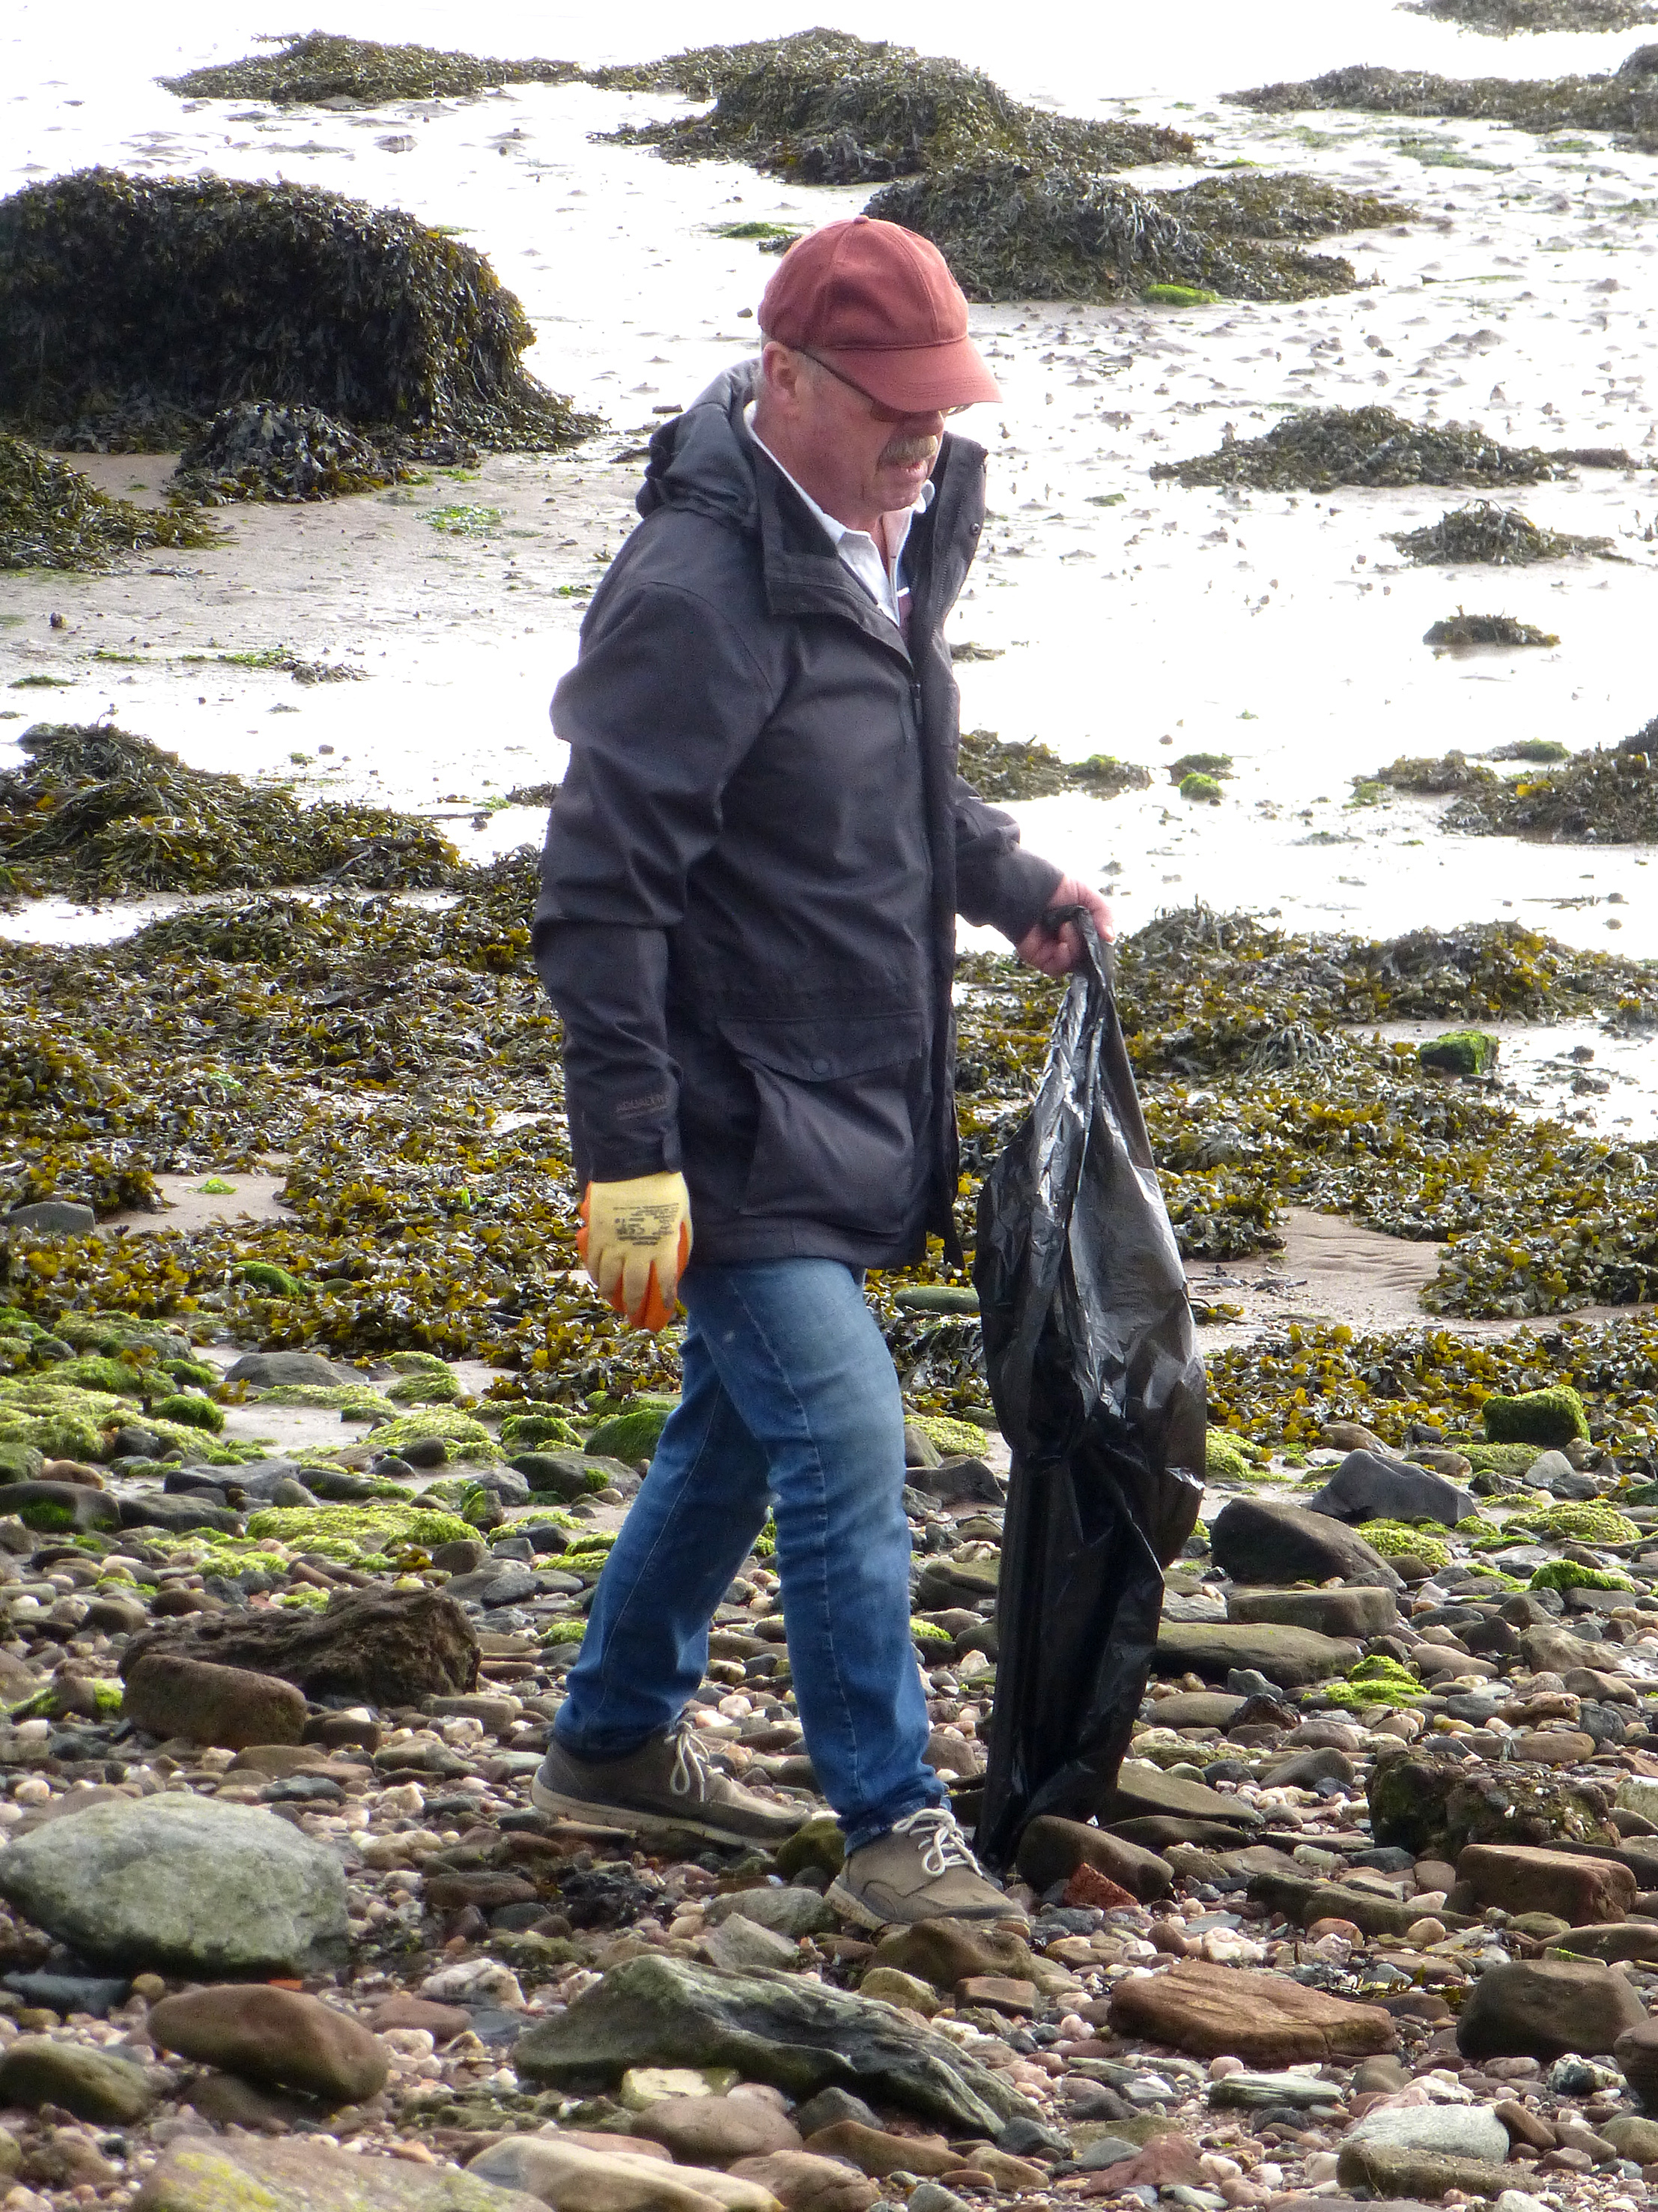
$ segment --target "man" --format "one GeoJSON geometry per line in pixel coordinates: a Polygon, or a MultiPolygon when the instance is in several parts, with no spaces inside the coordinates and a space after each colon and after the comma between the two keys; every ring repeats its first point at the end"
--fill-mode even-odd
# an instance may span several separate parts
{"type": "Polygon", "coordinates": [[[804,238],[786,254],[761,303],[762,359],[728,372],[654,437],[635,530],[597,592],[552,713],[572,758],[550,826],[534,941],[540,975],[563,1020],[568,1112],[590,1274],[619,1313],[651,1328],[686,1306],[683,1395],[607,1565],[533,1797],[549,1813],[774,1843],[800,1818],[714,1771],[683,1710],[703,1678],[710,1617],[772,1510],[790,1660],[810,1756],[847,1842],[833,1901],[859,1924],[1005,1915],[1009,1904],[976,1866],[924,1756],[930,1727],[909,1631],[902,1406],[890,1356],[862,1296],[863,1271],[918,1259],[929,1231],[950,1239],[957,1182],[950,1000],[956,914],[999,927],[1032,965],[1059,975],[1080,957],[1074,925],[1043,921],[1051,907],[1084,903],[1110,932],[1100,895],[1019,848],[1017,827],[957,779],[957,699],[941,627],[964,580],[983,521],[984,450],[944,431],[944,416],[999,394],[967,335],[967,304],[933,246],[901,228],[858,216],[804,238]]]}

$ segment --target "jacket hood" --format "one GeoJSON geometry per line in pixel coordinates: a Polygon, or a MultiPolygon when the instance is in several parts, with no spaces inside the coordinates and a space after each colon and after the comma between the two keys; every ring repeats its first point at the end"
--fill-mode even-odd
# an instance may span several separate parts
{"type": "Polygon", "coordinates": [[[750,530],[758,526],[759,512],[752,445],[743,428],[742,412],[752,395],[759,363],[750,360],[721,373],[684,411],[664,423],[651,437],[647,473],[635,502],[642,517],[665,505],[681,506],[750,530]]]}

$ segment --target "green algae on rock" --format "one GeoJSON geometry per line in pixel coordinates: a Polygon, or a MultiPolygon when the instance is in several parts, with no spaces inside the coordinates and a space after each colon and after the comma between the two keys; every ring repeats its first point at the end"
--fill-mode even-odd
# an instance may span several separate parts
{"type": "Polygon", "coordinates": [[[1416,1052],[1419,1066],[1461,1077],[1484,1077],[1494,1070],[1500,1054],[1500,1041],[1487,1032],[1476,1030],[1450,1031],[1420,1044],[1416,1052]]]}
{"type": "Polygon", "coordinates": [[[1417,565],[1458,565],[1480,563],[1517,566],[1580,556],[1619,558],[1611,538],[1555,532],[1533,524],[1521,511],[1480,500],[1442,515],[1436,522],[1407,532],[1389,533],[1391,541],[1417,565]]]}
{"type": "Polygon", "coordinates": [[[1502,121],[1533,132],[1568,128],[1606,130],[1626,133],[1628,143],[1648,151],[1658,145],[1658,57],[1645,46],[1627,58],[1615,74],[1569,76],[1552,80],[1454,79],[1424,71],[1403,71],[1367,64],[1339,68],[1311,81],[1277,82],[1224,95],[1236,104],[1273,113],[1339,108],[1409,116],[1502,121]]]}
{"type": "Polygon", "coordinates": [[[1339,485],[1387,486],[1527,483],[1549,480],[1565,472],[1553,458],[1538,448],[1507,448],[1471,424],[1413,424],[1386,407],[1298,410],[1255,440],[1225,441],[1217,452],[1182,462],[1156,464],[1150,471],[1154,479],[1175,477],[1184,485],[1235,485],[1268,489],[1327,489],[1339,485]]]}
{"type": "Polygon", "coordinates": [[[0,570],[36,568],[59,570],[107,568],[119,555],[159,548],[203,548],[220,544],[222,533],[189,514],[143,507],[101,492],[82,472],[20,437],[0,429],[0,570]]]}
{"type": "Polygon", "coordinates": [[[190,769],[173,754],[108,725],[39,725],[18,740],[26,763],[0,777],[0,888],[37,896],[56,893],[96,897],[137,890],[190,890],[337,880],[368,888],[445,886],[454,881],[459,860],[437,827],[418,817],[353,803],[299,804],[287,787],[253,787],[234,774],[190,769]]]}
{"type": "Polygon", "coordinates": [[[364,438],[317,408],[254,400],[222,410],[185,447],[172,483],[175,493],[205,507],[241,501],[313,501],[378,489],[417,474],[410,465],[383,455],[364,438]]]}
{"type": "Polygon", "coordinates": [[[736,159],[799,184],[871,184],[991,157],[1040,165],[1072,162],[1098,172],[1190,156],[1196,148],[1190,135],[1163,126],[1060,117],[1013,100],[982,73],[949,58],[920,56],[914,49],[820,28],[737,46],[696,49],[647,64],[595,70],[588,81],[605,88],[679,91],[715,105],[703,116],[629,127],[610,135],[614,143],[655,144],[667,159],[736,159]]]}
{"type": "Polygon", "coordinates": [[[325,104],[338,107],[470,95],[494,87],[522,82],[562,83],[580,75],[575,64],[540,59],[501,60],[412,45],[392,45],[315,32],[305,36],[289,35],[277,51],[158,80],[167,89],[186,99],[260,100],[279,106],[325,104]]]}
{"type": "Polygon", "coordinates": [[[1527,1443],[1544,1449],[1558,1449],[1590,1434],[1581,1395],[1569,1385],[1564,1384],[1511,1396],[1496,1395],[1485,1400],[1481,1410],[1485,1437],[1492,1443],[1527,1443]]]}
{"type": "Polygon", "coordinates": [[[389,1553],[392,1547],[411,1546],[422,1550],[471,1537],[474,1530],[457,1515],[374,1498],[348,1505],[264,1508],[248,1516],[246,1536],[254,1542],[267,1540],[347,1560],[361,1553],[389,1553]]]}
{"type": "Polygon", "coordinates": [[[941,250],[967,296],[981,301],[1036,298],[1113,301],[1177,289],[1218,296],[1285,301],[1351,289],[1358,280],[1350,263],[1203,228],[1209,205],[1188,206],[1187,194],[1149,195],[1099,175],[1088,162],[1035,164],[1027,160],[988,156],[901,179],[873,197],[865,212],[925,235],[941,250]]]}
{"type": "Polygon", "coordinates": [[[1471,616],[1460,607],[1454,617],[1436,621],[1424,635],[1423,642],[1436,648],[1455,649],[1480,647],[1551,647],[1559,645],[1559,637],[1506,614],[1471,616]]]}
{"type": "Polygon", "coordinates": [[[222,410],[247,399],[321,409],[405,455],[455,459],[476,450],[551,450],[574,443],[599,425],[527,375],[519,359],[536,337],[522,306],[476,250],[402,211],[380,209],[314,187],[214,178],[154,179],[95,167],[25,187],[0,203],[0,414],[62,449],[167,450],[222,410]]]}

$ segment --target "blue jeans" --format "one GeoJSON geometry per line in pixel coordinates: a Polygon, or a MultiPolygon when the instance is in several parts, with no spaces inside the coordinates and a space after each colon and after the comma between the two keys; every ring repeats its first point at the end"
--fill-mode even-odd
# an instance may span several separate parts
{"type": "Polygon", "coordinates": [[[892,1362],[853,1273],[837,1261],[801,1258],[690,1268],[680,1289],[688,1314],[682,1395],[603,1573],[555,1734],[578,1758],[622,1758],[673,1724],[704,1677],[710,1618],[772,1510],[789,1653],[801,1722],[820,1785],[841,1820],[849,1851],[875,1839],[906,1814],[945,1800],[945,1787],[923,1761],[930,1726],[909,1629],[909,1533],[900,1496],[904,1480],[903,1412],[892,1362]]]}

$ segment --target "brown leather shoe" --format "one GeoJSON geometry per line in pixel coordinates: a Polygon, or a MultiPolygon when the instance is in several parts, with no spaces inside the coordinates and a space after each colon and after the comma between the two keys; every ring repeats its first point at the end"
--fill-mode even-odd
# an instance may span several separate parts
{"type": "Polygon", "coordinates": [[[616,1826],[642,1833],[687,1831],[722,1842],[756,1843],[770,1848],[793,1834],[806,1814],[802,1808],[770,1801],[743,1788],[713,1766],[689,1721],[683,1720],[673,1730],[650,1738],[636,1752],[619,1759],[600,1761],[579,1758],[553,1740],[530,1790],[536,1808],[555,1817],[616,1826]]]}
{"type": "Polygon", "coordinates": [[[845,1917],[868,1929],[941,1917],[987,1921],[1027,1917],[981,1870],[951,1813],[941,1807],[926,1807],[897,1822],[884,1836],[852,1853],[827,1893],[828,1901],[845,1917]]]}

